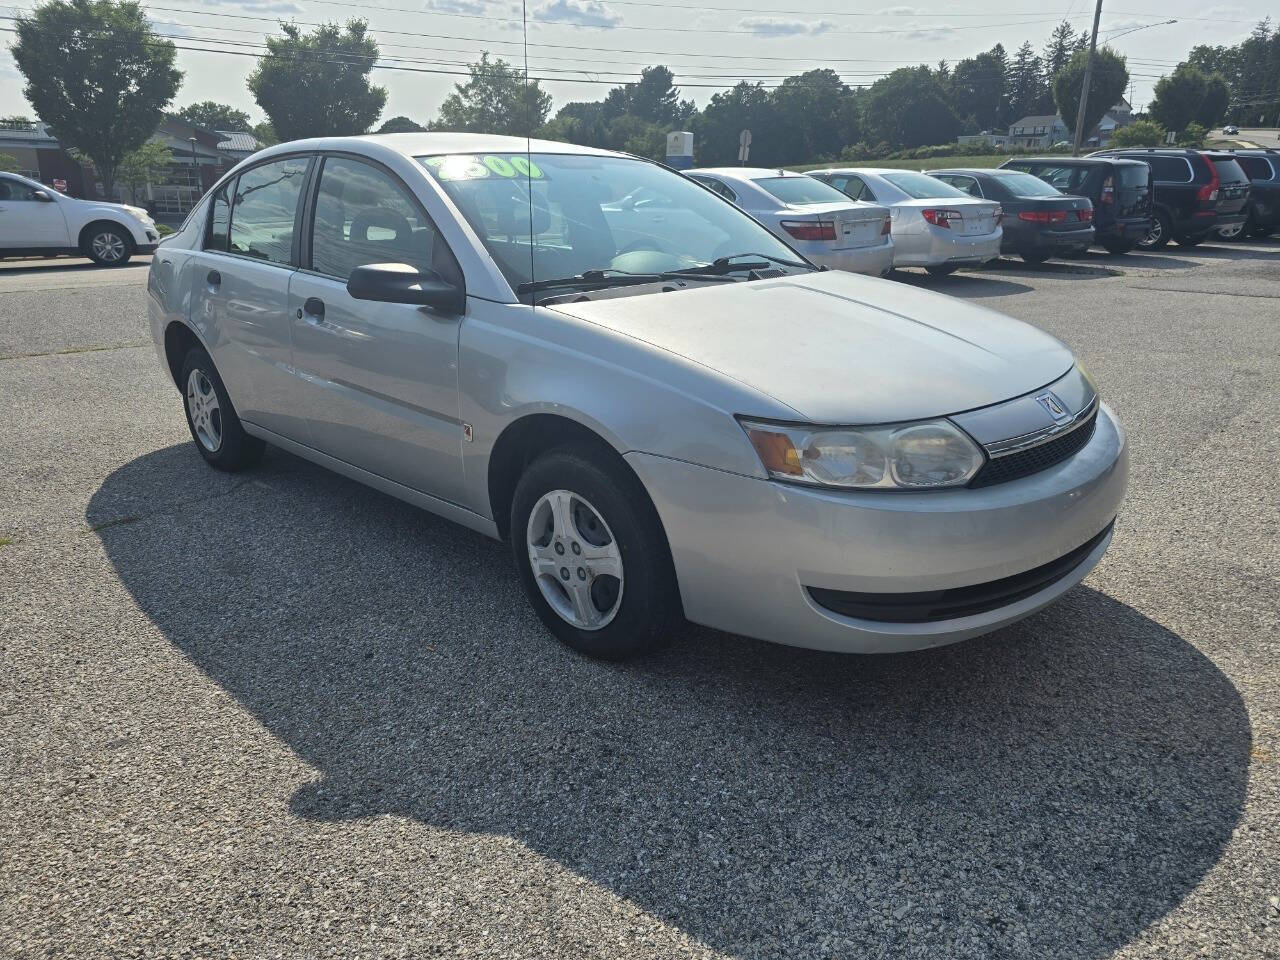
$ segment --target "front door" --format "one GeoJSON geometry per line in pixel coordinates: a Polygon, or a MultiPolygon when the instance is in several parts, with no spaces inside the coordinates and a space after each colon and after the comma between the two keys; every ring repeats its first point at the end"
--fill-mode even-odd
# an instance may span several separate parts
{"type": "MultiPolygon", "coordinates": [[[[0,248],[66,248],[72,245],[60,203],[57,199],[41,200],[37,198],[37,187],[17,178],[0,176],[0,248]]],[[[50,195],[52,189],[44,189],[50,195]]]]}
{"type": "Polygon", "coordinates": [[[296,374],[308,392],[307,407],[314,446],[324,453],[411,488],[453,503],[462,502],[462,429],[458,414],[458,340],[461,317],[422,306],[356,300],[347,293],[346,280],[355,267],[371,263],[407,263],[421,270],[456,270],[451,256],[425,212],[396,177],[375,164],[347,156],[329,156],[322,162],[312,222],[308,268],[297,271],[290,280],[289,297],[296,374]]]}

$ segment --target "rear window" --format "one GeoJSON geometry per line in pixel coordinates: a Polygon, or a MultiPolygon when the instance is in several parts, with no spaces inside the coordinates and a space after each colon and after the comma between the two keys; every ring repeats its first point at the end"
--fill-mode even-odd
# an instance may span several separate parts
{"type": "Polygon", "coordinates": [[[1126,165],[1119,165],[1115,168],[1117,183],[1119,187],[1144,187],[1148,185],[1151,170],[1146,166],[1126,165]]]}
{"type": "Polygon", "coordinates": [[[910,172],[881,173],[883,179],[914,199],[967,197],[969,195],[931,176],[910,172]]]}
{"type": "Polygon", "coordinates": [[[1259,156],[1241,156],[1236,158],[1242,168],[1251,180],[1266,181],[1274,179],[1275,175],[1272,165],[1267,158],[1259,156]]]}
{"type": "Polygon", "coordinates": [[[753,181],[769,193],[786,204],[807,204],[847,202],[849,198],[837,189],[812,177],[804,176],[757,179],[753,181]]]}
{"type": "Polygon", "coordinates": [[[1088,175],[1088,168],[1080,165],[1033,163],[1009,163],[1005,169],[1015,169],[1027,172],[1062,192],[1078,192],[1088,175]]]}
{"type": "Polygon", "coordinates": [[[1155,181],[1182,183],[1191,182],[1192,178],[1192,171],[1189,162],[1183,157],[1176,157],[1157,155],[1133,158],[1142,160],[1150,165],[1155,181]]]}
{"type": "Polygon", "coordinates": [[[1221,181],[1225,183],[1247,183],[1249,179],[1234,156],[1226,158],[1214,158],[1212,161],[1221,181]]]}
{"type": "Polygon", "coordinates": [[[1015,196],[1026,197],[1050,197],[1059,195],[1058,189],[1036,176],[1026,173],[1011,173],[999,176],[998,181],[1015,196]]]}

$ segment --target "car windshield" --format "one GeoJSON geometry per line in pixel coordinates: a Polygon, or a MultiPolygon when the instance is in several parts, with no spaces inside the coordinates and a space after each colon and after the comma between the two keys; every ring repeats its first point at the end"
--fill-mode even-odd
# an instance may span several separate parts
{"type": "Polygon", "coordinates": [[[536,281],[580,276],[589,271],[614,271],[620,276],[689,269],[745,253],[795,263],[803,259],[737,208],[696,183],[657,164],[621,157],[580,154],[531,154],[496,153],[425,156],[417,158],[463,214],[514,289],[536,281]]]}
{"type": "Polygon", "coordinates": [[[833,187],[808,176],[759,178],[754,182],[774,197],[787,204],[849,203],[849,197],[833,187]]]}
{"type": "Polygon", "coordinates": [[[1040,178],[1028,173],[1009,173],[998,176],[998,180],[1013,196],[1026,197],[1051,197],[1060,195],[1060,191],[1040,178]]]}
{"type": "Polygon", "coordinates": [[[881,173],[883,179],[913,199],[969,197],[970,195],[928,175],[910,172],[881,173]]]}

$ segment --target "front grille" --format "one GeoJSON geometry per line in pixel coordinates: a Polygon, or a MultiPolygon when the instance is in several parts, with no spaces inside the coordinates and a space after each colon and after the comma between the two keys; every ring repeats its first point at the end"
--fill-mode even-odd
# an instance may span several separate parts
{"type": "Polygon", "coordinates": [[[1074,550],[1037,568],[998,580],[972,586],[911,593],[860,593],[809,587],[807,592],[817,604],[835,613],[854,618],[882,622],[907,623],[935,622],[983,613],[1008,605],[1037,593],[1070,574],[1110,534],[1114,519],[1102,531],[1074,550]]]}
{"type": "Polygon", "coordinates": [[[1046,469],[1076,454],[1090,441],[1096,427],[1097,414],[1096,410],[1087,420],[1070,432],[1028,449],[988,460],[967,485],[972,488],[982,487],[1014,480],[1046,469]]]}

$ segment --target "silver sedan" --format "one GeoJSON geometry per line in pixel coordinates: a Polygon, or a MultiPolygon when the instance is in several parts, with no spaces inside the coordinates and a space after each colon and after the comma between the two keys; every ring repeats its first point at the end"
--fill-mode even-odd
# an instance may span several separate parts
{"type": "Polygon", "coordinates": [[[853,199],[870,200],[884,204],[892,210],[895,244],[894,267],[923,267],[932,275],[946,275],[963,266],[976,266],[998,257],[1000,253],[1003,211],[998,203],[973,197],[932,177],[914,171],[871,168],[837,168],[811,171],[808,175],[834,187],[853,199]]]}
{"type": "Polygon", "coordinates": [[[258,153],[225,176],[155,255],[148,278],[150,323],[159,359],[177,387],[196,450],[216,470],[245,470],[272,445],[508,543],[532,609],[556,637],[589,656],[635,656],[677,636],[682,620],[787,644],[853,652],[902,651],[960,640],[1010,623],[1053,601],[1083,578],[1107,549],[1127,481],[1125,433],[1069,350],[1049,335],[985,308],[874,278],[818,269],[732,204],[662,166],[628,156],[551,142],[461,134],[399,134],[289,142],[258,153]],[[635,219],[617,215],[623,200],[644,190],[671,198],[690,222],[687,231],[644,233],[635,219]]]}
{"type": "Polygon", "coordinates": [[[777,236],[819,265],[875,276],[885,276],[895,264],[890,209],[878,204],[852,200],[837,190],[804,175],[780,169],[741,168],[697,168],[684,173],[744,209],[777,236]]]}

